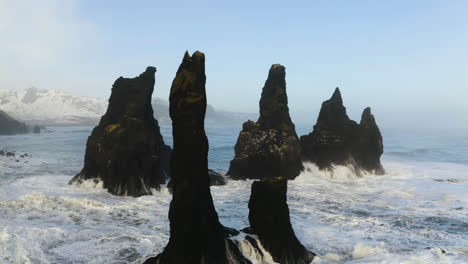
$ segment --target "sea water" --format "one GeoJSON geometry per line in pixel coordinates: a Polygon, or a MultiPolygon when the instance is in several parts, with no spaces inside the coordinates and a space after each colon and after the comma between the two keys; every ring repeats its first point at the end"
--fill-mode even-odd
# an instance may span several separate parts
{"type": "MultiPolygon", "coordinates": [[[[338,167],[332,172],[321,172],[312,164],[305,164],[305,171],[293,181],[289,182],[288,201],[293,228],[300,241],[319,256],[312,263],[468,263],[468,136],[442,133],[413,133],[383,130],[385,153],[382,158],[387,174],[382,176],[368,175],[358,177],[345,167],[338,167]]],[[[140,263],[148,256],[161,252],[169,239],[168,210],[172,195],[164,187],[153,195],[136,198],[111,196],[98,184],[89,183],[79,187],[68,185],[68,181],[82,168],[86,141],[93,127],[51,127],[46,133],[0,137],[0,149],[16,152],[16,157],[0,157],[0,263],[140,263]],[[26,152],[28,157],[17,157],[26,152]]],[[[248,203],[252,181],[231,181],[225,186],[211,187],[215,205],[221,221],[224,225],[240,229],[248,226],[248,203]]],[[[240,127],[206,128],[210,144],[209,167],[220,172],[226,172],[234,153],[234,145],[239,131],[240,127]]],[[[167,143],[172,144],[170,128],[162,127],[162,132],[167,143]]],[[[272,263],[271,258],[248,257],[258,263],[272,263]]],[[[298,135],[305,134],[309,127],[298,127],[298,135]]],[[[244,248],[245,254],[255,254],[244,248]]]]}

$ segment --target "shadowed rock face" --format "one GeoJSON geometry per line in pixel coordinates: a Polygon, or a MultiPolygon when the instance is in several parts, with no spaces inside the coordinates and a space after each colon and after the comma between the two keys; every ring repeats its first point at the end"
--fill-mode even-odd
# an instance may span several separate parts
{"type": "Polygon", "coordinates": [[[383,140],[379,129],[377,125],[369,107],[366,107],[363,112],[360,123],[360,141],[356,150],[357,161],[360,167],[365,170],[369,171],[373,171],[375,174],[382,175],[385,173],[384,169],[380,161],[380,158],[383,153],[383,140]]]}
{"type": "MultiPolygon", "coordinates": [[[[249,216],[250,228],[246,228],[250,232],[256,234],[262,245],[272,256],[275,262],[286,264],[296,264],[309,263],[315,255],[307,250],[298,240],[291,225],[286,197],[287,189],[287,180],[295,178],[303,168],[300,156],[300,143],[295,131],[295,127],[291,120],[289,113],[285,79],[285,67],[275,64],[271,68],[261,96],[260,105],[260,116],[257,122],[249,121],[244,123],[235,147],[235,158],[231,162],[228,174],[232,179],[262,179],[253,183],[249,205],[249,216]]],[[[254,243],[255,239],[247,236],[247,240],[254,248],[259,246],[254,243]]]]}
{"type": "Polygon", "coordinates": [[[249,219],[251,231],[257,235],[263,246],[272,256],[275,262],[283,264],[307,264],[311,262],[316,255],[309,251],[300,243],[295,234],[290,221],[289,210],[287,203],[287,180],[283,178],[271,178],[259,181],[255,181],[252,185],[251,195],[249,203],[249,219]]]}
{"type": "Polygon", "coordinates": [[[23,123],[16,120],[3,111],[0,110],[0,135],[6,135],[23,134],[28,132],[28,127],[23,123]]]}
{"type": "Polygon", "coordinates": [[[170,231],[169,243],[161,254],[145,261],[145,263],[204,264],[249,263],[242,255],[234,243],[228,239],[226,229],[221,225],[214,207],[209,185],[208,166],[208,142],[204,128],[204,122],[206,107],[205,80],[205,58],[203,53],[195,52],[191,57],[186,53],[172,84],[170,95],[170,115],[172,120],[174,145],[171,161],[171,167],[173,186],[173,198],[169,209],[170,231]]]}
{"type": "Polygon", "coordinates": [[[150,187],[159,188],[159,184],[164,183],[169,174],[170,147],[166,146],[160,133],[158,122],[154,119],[151,99],[154,87],[156,67],[149,67],[140,76],[131,79],[121,77],[115,81],[109,101],[109,105],[106,114],[102,117],[98,126],[94,128],[91,135],[88,139],[83,170],[72,179],[69,183],[80,183],[86,179],[101,179],[105,188],[112,194],[119,195],[139,196],[151,194],[150,187]]]}
{"type": "Polygon", "coordinates": [[[311,133],[300,138],[301,142],[302,158],[307,161],[311,161],[317,164],[320,169],[331,169],[333,165],[351,165],[359,175],[361,170],[377,173],[383,173],[383,169],[380,163],[380,157],[383,151],[382,139],[378,128],[373,117],[370,113],[370,108],[366,108],[363,114],[363,119],[359,125],[347,116],[346,109],[343,105],[341,94],[337,87],[329,100],[323,102],[316,125],[311,133]]]}
{"type": "Polygon", "coordinates": [[[260,103],[260,116],[257,122],[248,121],[243,124],[243,128],[239,135],[235,148],[235,158],[231,161],[229,170],[227,174],[233,179],[239,180],[248,179],[260,179],[274,177],[284,177],[290,179],[294,179],[300,172],[303,168],[300,156],[300,145],[299,140],[295,131],[295,127],[290,118],[286,91],[285,72],[284,66],[275,63],[270,69],[268,78],[263,88],[260,103]]]}

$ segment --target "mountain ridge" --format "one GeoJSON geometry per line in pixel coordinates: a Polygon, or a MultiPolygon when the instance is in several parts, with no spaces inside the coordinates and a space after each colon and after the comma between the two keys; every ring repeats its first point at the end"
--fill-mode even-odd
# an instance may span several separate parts
{"type": "MultiPolygon", "coordinates": [[[[78,95],[59,90],[41,89],[34,87],[23,90],[13,90],[0,88],[0,110],[3,110],[14,118],[29,123],[36,123],[42,125],[95,125],[105,113],[108,105],[108,100],[103,98],[98,98],[78,95]]],[[[241,113],[226,111],[217,111],[212,105],[207,105],[207,109],[206,113],[207,117],[205,121],[207,125],[236,125],[241,123],[247,118],[256,118],[256,114],[252,113],[241,113]]],[[[161,125],[170,125],[171,121],[169,114],[169,102],[159,97],[153,97],[152,101],[155,117],[161,125]]]]}

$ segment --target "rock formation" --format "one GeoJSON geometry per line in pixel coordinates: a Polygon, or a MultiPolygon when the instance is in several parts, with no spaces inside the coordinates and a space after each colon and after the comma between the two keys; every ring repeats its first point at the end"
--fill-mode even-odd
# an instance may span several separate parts
{"type": "MultiPolygon", "coordinates": [[[[227,179],[222,175],[214,170],[208,169],[209,182],[210,186],[219,186],[226,185],[227,183],[227,179]]],[[[171,179],[167,185],[167,187],[172,194],[173,189],[174,181],[171,179]]]]}
{"type": "Polygon", "coordinates": [[[151,194],[150,187],[159,189],[159,184],[165,183],[165,179],[169,174],[169,166],[170,148],[164,144],[158,123],[154,118],[151,103],[151,99],[154,87],[156,67],[149,67],[140,76],[133,78],[118,78],[113,85],[108,107],[106,114],[102,117],[98,126],[94,128],[87,142],[84,166],[81,172],[72,179],[70,183],[80,183],[86,179],[101,179],[105,188],[111,193],[117,195],[139,196],[151,194]]]}
{"type": "Polygon", "coordinates": [[[249,202],[249,217],[250,227],[249,231],[257,235],[264,248],[271,254],[275,262],[283,264],[307,264],[311,262],[316,255],[309,251],[300,243],[295,234],[290,221],[289,210],[287,203],[287,180],[284,178],[274,178],[264,179],[260,181],[255,181],[252,185],[251,196],[249,202]]]}
{"type": "Polygon", "coordinates": [[[366,107],[363,111],[359,127],[360,129],[359,135],[360,135],[358,146],[355,156],[359,166],[364,170],[374,173],[378,175],[383,175],[385,172],[383,167],[380,161],[380,158],[383,153],[383,140],[379,129],[371,112],[370,107],[366,107]]]}
{"type": "Polygon", "coordinates": [[[227,183],[227,181],[225,177],[219,173],[210,169],[208,169],[208,173],[210,181],[210,186],[217,186],[226,185],[227,183]]]}
{"type": "Polygon", "coordinates": [[[4,111],[0,110],[0,135],[6,135],[23,134],[28,132],[28,127],[23,123],[16,120],[12,117],[6,113],[4,111]]]}
{"type": "Polygon", "coordinates": [[[346,109],[343,105],[343,103],[340,91],[337,87],[329,100],[323,102],[314,130],[309,134],[301,137],[301,142],[302,158],[306,161],[311,161],[317,164],[320,169],[332,169],[333,165],[350,165],[359,175],[362,170],[383,175],[383,169],[380,163],[380,157],[383,152],[382,138],[374,119],[370,112],[370,108],[366,108],[363,114],[363,118],[360,125],[349,119],[346,113],[346,109]]]}
{"type": "Polygon", "coordinates": [[[235,158],[231,161],[229,170],[227,174],[233,179],[239,180],[246,179],[260,179],[274,177],[284,177],[288,179],[294,179],[300,172],[303,168],[300,156],[300,143],[295,131],[295,127],[290,118],[286,91],[285,72],[285,67],[276,63],[270,69],[268,77],[262,91],[260,102],[260,116],[257,122],[248,121],[243,124],[243,128],[239,135],[235,148],[235,158]]]}
{"type": "Polygon", "coordinates": [[[169,209],[170,231],[170,239],[164,251],[157,256],[147,259],[144,263],[197,264],[221,264],[250,263],[242,255],[234,242],[228,239],[226,230],[219,221],[218,216],[215,210],[209,186],[208,165],[208,141],[204,128],[204,121],[206,109],[205,76],[205,61],[204,54],[197,51],[191,56],[186,53],[173,81],[170,94],[170,114],[173,126],[173,139],[174,143],[171,161],[171,169],[173,185],[173,198],[169,209]]]}

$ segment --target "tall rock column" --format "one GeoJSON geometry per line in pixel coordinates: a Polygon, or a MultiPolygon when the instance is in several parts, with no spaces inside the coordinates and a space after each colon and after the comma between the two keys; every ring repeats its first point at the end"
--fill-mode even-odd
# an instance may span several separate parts
{"type": "Polygon", "coordinates": [[[257,122],[248,121],[243,124],[243,128],[239,135],[235,148],[235,156],[231,163],[227,175],[236,180],[251,179],[261,179],[273,177],[284,177],[288,179],[293,179],[300,173],[303,168],[300,156],[300,143],[295,131],[295,127],[289,115],[288,101],[286,92],[285,71],[285,67],[279,64],[271,65],[268,77],[263,88],[260,103],[260,116],[257,122]]]}
{"type": "Polygon", "coordinates": [[[378,175],[383,175],[385,171],[380,161],[380,158],[383,153],[383,140],[379,129],[376,123],[374,116],[372,115],[370,107],[364,108],[359,126],[360,132],[359,143],[356,147],[355,151],[356,159],[360,168],[378,175]]]}
{"type": "Polygon", "coordinates": [[[154,118],[151,102],[155,81],[156,68],[150,66],[139,76],[131,79],[121,77],[116,80],[113,86],[106,114],[101,119],[99,125],[94,128],[87,142],[83,170],[71,180],[70,184],[79,183],[87,179],[99,179],[103,181],[103,185],[111,194],[120,195],[138,196],[151,194],[150,188],[159,188],[159,184],[163,183],[168,176],[170,148],[164,144],[158,123],[154,118]]]}
{"type": "Polygon", "coordinates": [[[249,202],[249,218],[250,226],[247,230],[257,236],[263,246],[272,256],[275,262],[286,264],[303,264],[310,263],[315,255],[309,251],[300,243],[295,234],[290,221],[289,210],[287,203],[287,180],[296,178],[303,168],[300,156],[300,144],[289,114],[288,101],[286,92],[285,67],[279,64],[271,65],[268,77],[263,88],[260,103],[260,116],[257,122],[248,121],[244,124],[235,147],[235,157],[231,162],[228,174],[232,179],[261,179],[252,183],[251,196],[249,202]]]}
{"type": "Polygon", "coordinates": [[[290,221],[289,209],[287,203],[287,180],[281,177],[265,179],[253,182],[251,190],[251,196],[249,202],[249,213],[250,231],[257,235],[264,248],[271,254],[275,262],[283,264],[309,264],[315,256],[315,254],[306,249],[297,238],[290,221]]]}
{"type": "Polygon", "coordinates": [[[162,253],[155,257],[149,259],[144,263],[199,264],[249,263],[242,255],[234,242],[226,238],[225,228],[221,225],[214,207],[209,185],[208,166],[208,142],[204,128],[204,121],[207,101],[205,91],[205,58],[203,53],[197,51],[191,56],[186,53],[173,81],[170,94],[170,114],[173,126],[173,137],[174,143],[171,161],[171,170],[173,185],[173,198],[169,209],[170,231],[170,240],[162,253]]]}

